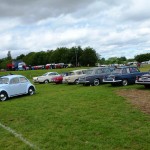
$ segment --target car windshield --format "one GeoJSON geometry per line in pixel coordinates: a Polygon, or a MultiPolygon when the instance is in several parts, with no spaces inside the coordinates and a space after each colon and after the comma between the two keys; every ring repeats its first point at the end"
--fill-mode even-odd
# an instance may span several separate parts
{"type": "Polygon", "coordinates": [[[75,73],[74,72],[70,72],[69,75],[72,76],[70,75],[75,75],[75,73]]]}
{"type": "Polygon", "coordinates": [[[122,69],[120,68],[118,68],[116,69],[111,73],[122,73],[122,69]]]}
{"type": "Polygon", "coordinates": [[[86,73],[88,75],[92,74],[93,70],[87,70],[86,73]]]}
{"type": "Polygon", "coordinates": [[[47,73],[46,73],[41,76],[47,76],[49,74],[47,73]]]}
{"type": "Polygon", "coordinates": [[[8,84],[9,79],[7,78],[0,78],[0,84],[8,84]]]}

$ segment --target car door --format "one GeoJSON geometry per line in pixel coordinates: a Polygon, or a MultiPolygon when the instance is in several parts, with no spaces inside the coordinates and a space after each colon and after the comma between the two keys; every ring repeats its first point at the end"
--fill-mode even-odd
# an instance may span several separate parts
{"type": "Polygon", "coordinates": [[[58,74],[54,72],[52,72],[48,74],[49,82],[51,82],[52,78],[56,76],[58,76],[58,74]]]}
{"type": "Polygon", "coordinates": [[[20,77],[19,79],[20,83],[19,87],[20,85],[20,94],[25,94],[27,89],[28,81],[25,77],[20,77]]]}
{"type": "Polygon", "coordinates": [[[72,81],[74,82],[78,81],[79,77],[81,77],[83,75],[83,71],[82,70],[76,71],[75,75],[71,77],[73,78],[72,81]]]}
{"type": "Polygon", "coordinates": [[[101,80],[101,81],[107,76],[111,74],[111,69],[109,68],[103,68],[102,75],[100,76],[101,80]]]}
{"type": "Polygon", "coordinates": [[[8,91],[10,96],[13,96],[21,94],[20,93],[21,88],[20,90],[20,85],[19,78],[17,77],[15,77],[11,79],[9,85],[9,91],[8,91]]]}
{"type": "Polygon", "coordinates": [[[131,67],[129,68],[131,79],[131,83],[135,83],[136,77],[137,76],[141,74],[139,70],[137,70],[139,69],[135,67],[131,67]]]}
{"type": "Polygon", "coordinates": [[[101,79],[103,75],[103,68],[98,68],[97,70],[96,68],[95,75],[92,77],[94,77],[93,79],[93,83],[95,79],[99,79],[101,82],[101,79]]]}

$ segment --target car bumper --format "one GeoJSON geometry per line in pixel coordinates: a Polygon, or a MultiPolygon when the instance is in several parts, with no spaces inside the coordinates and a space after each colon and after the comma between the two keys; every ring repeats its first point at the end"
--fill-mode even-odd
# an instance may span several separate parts
{"type": "Polygon", "coordinates": [[[34,83],[39,83],[39,81],[37,80],[33,80],[34,83]]]}
{"type": "Polygon", "coordinates": [[[140,85],[149,84],[150,86],[150,82],[146,81],[135,81],[136,84],[142,84],[140,85]]]}
{"type": "Polygon", "coordinates": [[[33,80],[34,83],[43,83],[45,81],[41,80],[43,81],[39,80],[33,80]]]}

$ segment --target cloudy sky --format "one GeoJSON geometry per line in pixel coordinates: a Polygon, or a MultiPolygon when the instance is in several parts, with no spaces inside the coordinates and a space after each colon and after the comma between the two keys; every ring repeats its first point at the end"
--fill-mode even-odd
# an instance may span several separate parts
{"type": "Polygon", "coordinates": [[[79,45],[83,48],[89,46],[95,49],[101,56],[105,58],[114,57],[119,57],[124,56],[128,58],[133,58],[135,55],[143,53],[150,53],[150,0],[0,0],[0,58],[3,58],[7,56],[8,51],[10,51],[13,58],[22,54],[26,54],[30,52],[44,51],[52,49],[56,49],[58,47],[66,47],[79,46],[79,45]]]}

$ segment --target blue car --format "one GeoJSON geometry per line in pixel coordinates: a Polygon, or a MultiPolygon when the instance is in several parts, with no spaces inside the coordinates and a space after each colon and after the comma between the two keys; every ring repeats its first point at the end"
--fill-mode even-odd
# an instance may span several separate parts
{"type": "Polygon", "coordinates": [[[0,78],[0,101],[4,101],[11,97],[27,94],[29,95],[33,95],[35,92],[35,86],[32,84],[31,83],[27,78],[21,75],[9,75],[1,77],[0,78]]]}
{"type": "Polygon", "coordinates": [[[122,66],[124,67],[119,67],[114,70],[111,74],[103,79],[103,82],[106,83],[111,83],[111,85],[115,85],[119,84],[125,86],[127,86],[129,84],[134,84],[137,76],[140,76],[147,73],[148,72],[140,72],[138,68],[134,66],[122,66]]]}
{"type": "Polygon", "coordinates": [[[86,72],[86,74],[80,77],[79,78],[78,83],[80,84],[87,85],[91,85],[96,86],[100,85],[103,81],[104,76],[106,76],[110,74],[111,74],[111,72],[115,69],[111,67],[93,67],[95,68],[88,69],[86,72]]]}

